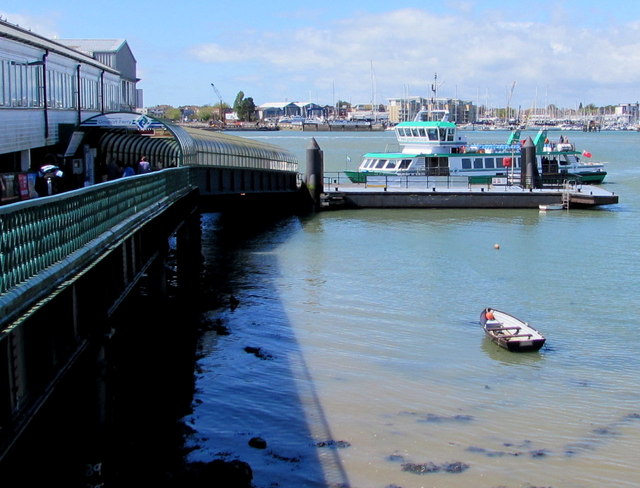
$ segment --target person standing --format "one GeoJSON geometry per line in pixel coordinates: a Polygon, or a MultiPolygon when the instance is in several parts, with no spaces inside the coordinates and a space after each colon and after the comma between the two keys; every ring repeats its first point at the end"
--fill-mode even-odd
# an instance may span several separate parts
{"type": "Polygon", "coordinates": [[[147,161],[146,156],[142,156],[142,157],[138,164],[138,170],[139,174],[142,174],[151,172],[151,166],[149,162],[147,161]]]}
{"type": "Polygon", "coordinates": [[[134,169],[131,164],[132,163],[126,163],[124,170],[122,174],[122,177],[127,177],[132,176],[136,174],[134,169]]]}
{"type": "Polygon", "coordinates": [[[121,162],[116,160],[114,157],[110,157],[107,164],[107,180],[111,181],[120,178],[122,175],[123,170],[121,162]]]}

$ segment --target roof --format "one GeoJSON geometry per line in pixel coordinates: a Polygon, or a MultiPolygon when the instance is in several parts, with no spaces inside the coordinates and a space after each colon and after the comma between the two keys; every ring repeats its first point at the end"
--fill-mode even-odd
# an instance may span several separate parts
{"type": "Polygon", "coordinates": [[[283,108],[287,106],[296,106],[302,108],[309,106],[319,106],[311,102],[269,102],[262,104],[257,108],[261,109],[272,108],[283,108]]]}
{"type": "Polygon", "coordinates": [[[56,39],[57,42],[68,47],[92,56],[96,52],[116,52],[120,50],[127,41],[124,39],[56,39]]]}
{"type": "Polygon", "coordinates": [[[436,127],[437,128],[455,128],[456,124],[452,122],[436,121],[409,121],[405,122],[401,122],[394,127],[423,127],[428,128],[426,127],[432,128],[436,127]]]}
{"type": "Polygon", "coordinates": [[[267,103],[262,104],[257,108],[261,109],[272,108],[283,108],[290,105],[293,105],[293,102],[269,102],[267,103]]]}
{"type": "Polygon", "coordinates": [[[117,72],[112,68],[96,60],[91,56],[85,53],[72,48],[56,40],[49,39],[34,33],[29,30],[0,19],[0,38],[4,38],[37,47],[37,48],[53,52],[72,59],[88,64],[98,66],[103,69],[110,71],[117,72]]]}

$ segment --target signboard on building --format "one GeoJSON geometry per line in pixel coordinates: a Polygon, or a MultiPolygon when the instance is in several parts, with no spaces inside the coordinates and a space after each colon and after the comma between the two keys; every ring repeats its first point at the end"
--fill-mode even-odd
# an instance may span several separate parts
{"type": "Polygon", "coordinates": [[[166,129],[165,125],[159,121],[150,117],[136,113],[109,113],[93,117],[81,123],[80,127],[121,128],[147,132],[156,129],[166,129]]]}

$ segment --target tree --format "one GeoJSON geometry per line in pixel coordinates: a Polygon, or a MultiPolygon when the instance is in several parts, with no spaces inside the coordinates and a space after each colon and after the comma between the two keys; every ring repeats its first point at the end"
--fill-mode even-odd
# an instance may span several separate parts
{"type": "Polygon", "coordinates": [[[198,117],[200,121],[206,122],[213,118],[214,113],[214,109],[211,105],[206,105],[201,107],[198,110],[198,117]]]}
{"type": "Polygon", "coordinates": [[[241,90],[237,95],[233,107],[240,121],[251,121],[255,111],[255,104],[252,97],[244,98],[244,94],[241,90]]]}
{"type": "Polygon", "coordinates": [[[346,116],[348,112],[351,108],[351,104],[350,103],[346,101],[338,100],[336,107],[338,114],[339,117],[346,117],[346,116]]]}
{"type": "Polygon", "coordinates": [[[234,110],[237,114],[241,106],[241,104],[244,98],[244,93],[243,91],[239,91],[235,99],[233,106],[234,110]]]}
{"type": "Polygon", "coordinates": [[[180,120],[182,116],[182,112],[177,108],[171,108],[167,110],[166,109],[164,116],[167,119],[172,121],[176,121],[180,120]]]}

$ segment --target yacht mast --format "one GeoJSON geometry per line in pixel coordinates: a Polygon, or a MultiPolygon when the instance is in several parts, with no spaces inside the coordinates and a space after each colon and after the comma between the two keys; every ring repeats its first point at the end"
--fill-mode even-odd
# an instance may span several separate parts
{"type": "Polygon", "coordinates": [[[374,75],[372,59],[370,62],[371,80],[372,100],[371,98],[372,115],[375,123],[377,120],[377,111],[375,108],[375,90],[374,75]]]}

